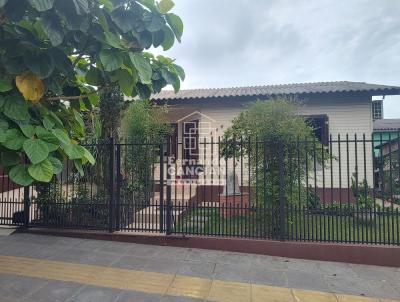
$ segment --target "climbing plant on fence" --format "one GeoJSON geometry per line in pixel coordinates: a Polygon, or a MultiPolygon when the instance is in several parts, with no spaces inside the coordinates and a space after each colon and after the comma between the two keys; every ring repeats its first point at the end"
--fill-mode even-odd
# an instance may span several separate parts
{"type": "Polygon", "coordinates": [[[62,170],[64,159],[72,160],[76,169],[83,173],[82,165],[94,162],[94,158],[87,149],[79,145],[79,140],[84,137],[85,129],[82,113],[90,110],[97,105],[99,93],[109,87],[117,85],[125,95],[145,99],[170,83],[177,92],[185,75],[183,69],[171,59],[163,56],[155,56],[144,50],[160,46],[165,50],[171,48],[176,40],[181,41],[183,26],[181,19],[170,11],[175,4],[170,0],[98,0],[0,0],[0,143],[1,165],[6,168],[11,180],[25,187],[34,181],[49,182],[53,176],[62,170]]]}

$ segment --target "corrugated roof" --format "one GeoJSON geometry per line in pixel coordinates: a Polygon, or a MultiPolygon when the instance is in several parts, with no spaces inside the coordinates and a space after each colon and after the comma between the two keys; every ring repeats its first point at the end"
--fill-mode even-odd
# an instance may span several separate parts
{"type": "Polygon", "coordinates": [[[400,119],[380,119],[374,121],[373,127],[375,131],[379,130],[394,131],[400,131],[400,119]]]}
{"type": "Polygon", "coordinates": [[[289,95],[307,95],[314,94],[337,93],[349,93],[360,92],[369,93],[372,95],[400,95],[400,87],[384,85],[372,84],[361,82],[338,81],[336,82],[326,82],[304,83],[277,85],[254,86],[246,87],[218,88],[182,90],[176,94],[172,91],[167,90],[152,96],[152,99],[157,101],[176,100],[191,100],[213,98],[238,97],[249,96],[266,96],[289,95]]]}

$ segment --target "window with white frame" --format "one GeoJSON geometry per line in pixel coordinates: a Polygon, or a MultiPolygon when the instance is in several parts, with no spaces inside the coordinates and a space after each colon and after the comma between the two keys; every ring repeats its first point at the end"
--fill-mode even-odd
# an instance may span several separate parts
{"type": "Polygon", "coordinates": [[[374,120],[378,119],[382,119],[383,117],[383,104],[382,100],[374,100],[372,103],[372,115],[374,120]]]}

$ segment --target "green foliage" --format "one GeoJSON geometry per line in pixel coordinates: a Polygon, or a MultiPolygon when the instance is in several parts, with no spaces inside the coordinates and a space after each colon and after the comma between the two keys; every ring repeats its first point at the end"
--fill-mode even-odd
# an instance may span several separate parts
{"type": "Polygon", "coordinates": [[[122,135],[128,142],[133,145],[124,150],[124,157],[125,161],[123,164],[126,168],[125,189],[138,200],[142,201],[146,201],[149,196],[152,184],[151,174],[151,169],[156,160],[156,158],[159,154],[159,145],[163,143],[167,136],[171,134],[172,130],[168,122],[165,118],[165,108],[156,106],[147,101],[138,101],[131,103],[124,116],[122,123],[122,135]]]}
{"type": "Polygon", "coordinates": [[[357,201],[358,205],[361,209],[365,209],[363,208],[369,209],[373,208],[375,203],[374,198],[369,195],[370,189],[367,179],[363,179],[360,183],[357,178],[357,173],[354,173],[351,179],[351,189],[353,194],[357,201]]]}
{"type": "MultiPolygon", "coordinates": [[[[300,202],[307,203],[311,208],[319,203],[318,198],[303,187],[306,177],[314,167],[314,158],[316,164],[322,163],[323,146],[316,140],[312,129],[298,113],[300,104],[294,100],[278,98],[265,101],[260,100],[250,103],[240,115],[234,119],[231,127],[227,129],[224,135],[225,147],[221,148],[220,155],[226,158],[239,158],[241,151],[245,155],[249,156],[252,179],[250,181],[252,186],[258,186],[258,196],[252,199],[261,205],[276,204],[279,200],[279,190],[280,186],[279,175],[279,160],[283,159],[284,180],[286,187],[291,189],[285,190],[286,200],[293,202],[300,202]],[[241,145],[241,141],[246,142],[241,145]]],[[[328,159],[330,155],[325,155],[324,160],[328,159]]]]}
{"type": "Polygon", "coordinates": [[[116,86],[127,96],[147,99],[153,93],[160,92],[162,88],[169,84],[177,91],[184,76],[183,70],[171,59],[145,52],[149,48],[162,46],[165,50],[173,46],[175,39],[181,41],[183,26],[179,17],[170,12],[175,4],[170,0],[162,0],[158,3],[153,0],[0,0],[0,145],[1,163],[4,155],[14,154],[13,161],[7,168],[12,180],[21,185],[28,185],[34,181],[49,181],[53,174],[60,172],[60,164],[67,159],[74,160],[74,165],[79,171],[86,162],[93,162],[93,158],[87,150],[76,145],[85,137],[85,124],[82,116],[97,106],[100,92],[116,86]]]}

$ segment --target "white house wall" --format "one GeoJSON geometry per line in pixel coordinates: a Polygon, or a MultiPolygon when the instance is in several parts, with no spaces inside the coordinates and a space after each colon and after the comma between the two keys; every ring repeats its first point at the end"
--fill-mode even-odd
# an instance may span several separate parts
{"type": "MultiPolygon", "coordinates": [[[[367,141],[371,138],[373,128],[371,114],[371,100],[369,97],[347,98],[327,98],[325,97],[320,99],[316,98],[310,99],[304,101],[299,113],[302,115],[319,115],[324,114],[328,115],[329,121],[329,131],[332,136],[333,140],[337,140],[339,134],[341,140],[345,140],[347,134],[352,141],[356,134],[358,139],[362,140],[364,134],[367,141]]],[[[216,121],[213,133],[198,136],[202,143],[205,137],[208,142],[213,135],[214,142],[218,140],[218,136],[222,136],[224,131],[231,125],[233,118],[237,116],[244,108],[243,104],[239,101],[221,102],[217,101],[213,104],[199,102],[197,105],[180,105],[170,106],[171,118],[171,122],[176,121],[176,115],[171,113],[180,111],[191,112],[197,111],[203,114],[200,118],[200,123],[208,117],[216,121]]],[[[332,152],[337,159],[333,159],[332,170],[326,166],[325,173],[325,187],[340,188],[349,188],[348,181],[353,174],[356,168],[355,158],[356,156],[354,141],[348,144],[349,160],[347,160],[347,144],[343,141],[341,148],[340,167],[339,164],[339,152],[338,143],[333,143],[332,152]],[[333,183],[330,182],[333,177],[333,183]]],[[[360,181],[365,178],[368,182],[371,188],[373,184],[373,172],[372,147],[370,142],[366,142],[365,147],[365,156],[366,158],[364,170],[364,145],[361,141],[357,146],[357,157],[359,176],[360,181]]],[[[321,187],[323,183],[322,174],[322,170],[320,167],[317,176],[317,186],[321,187]]],[[[243,175],[243,183],[246,184],[248,177],[248,173],[246,169],[247,162],[243,163],[244,168],[243,175]]],[[[211,157],[211,148],[208,144],[206,151],[207,157],[211,157]]],[[[314,184],[313,173],[310,176],[310,184],[314,184]]],[[[217,158],[218,150],[214,150],[213,158],[217,158]]],[[[242,181],[240,173],[237,171],[240,184],[242,181]]],[[[181,125],[179,125],[179,137],[181,140],[181,125]]],[[[229,168],[232,169],[232,161],[230,161],[229,168]]],[[[202,150],[204,145],[200,145],[202,150]]]]}

